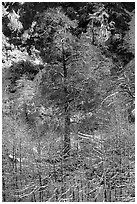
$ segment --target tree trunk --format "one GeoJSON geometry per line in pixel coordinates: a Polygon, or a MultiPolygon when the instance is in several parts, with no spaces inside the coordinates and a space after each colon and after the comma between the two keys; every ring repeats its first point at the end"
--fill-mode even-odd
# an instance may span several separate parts
{"type": "Polygon", "coordinates": [[[64,96],[65,102],[64,106],[65,116],[64,133],[64,145],[63,154],[64,158],[67,158],[69,156],[70,152],[70,147],[71,149],[70,144],[70,117],[69,102],[68,97],[67,82],[67,69],[66,65],[65,56],[63,44],[63,41],[62,44],[62,56],[63,64],[64,80],[64,96]]]}
{"type": "Polygon", "coordinates": [[[95,40],[94,27],[94,18],[92,21],[91,27],[92,26],[91,30],[92,32],[92,44],[95,45],[95,40]]]}
{"type": "Polygon", "coordinates": [[[4,176],[3,174],[2,181],[2,188],[3,186],[2,192],[3,202],[6,202],[6,195],[5,190],[6,192],[6,186],[4,176]]]}

